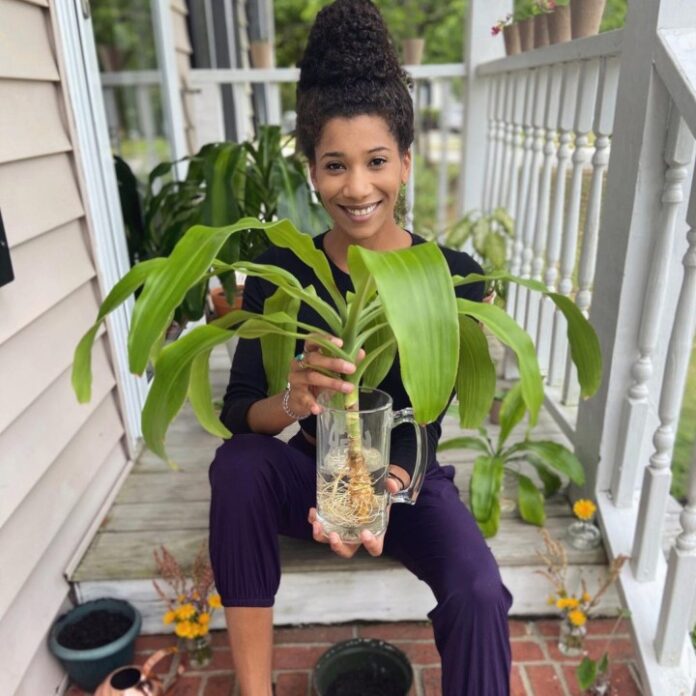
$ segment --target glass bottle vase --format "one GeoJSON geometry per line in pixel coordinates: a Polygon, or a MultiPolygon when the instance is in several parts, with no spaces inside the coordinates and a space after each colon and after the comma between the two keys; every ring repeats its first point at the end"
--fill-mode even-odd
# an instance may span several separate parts
{"type": "Polygon", "coordinates": [[[572,623],[566,618],[561,621],[558,648],[563,655],[570,657],[576,657],[584,654],[584,643],[587,631],[585,625],[577,626],[572,623]]]}
{"type": "Polygon", "coordinates": [[[212,654],[211,635],[208,633],[205,635],[187,639],[185,645],[188,656],[189,667],[192,669],[200,669],[205,667],[211,662],[213,653],[212,654]]]}
{"type": "Polygon", "coordinates": [[[576,520],[569,525],[567,534],[570,545],[574,548],[580,550],[589,550],[598,547],[601,543],[601,533],[598,527],[592,521],[576,520]]]}

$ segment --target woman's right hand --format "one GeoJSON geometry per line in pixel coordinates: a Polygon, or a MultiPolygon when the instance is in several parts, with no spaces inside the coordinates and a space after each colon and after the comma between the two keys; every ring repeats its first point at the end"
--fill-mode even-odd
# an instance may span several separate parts
{"type": "MultiPolygon", "coordinates": [[[[348,394],[354,389],[354,385],[339,378],[335,378],[322,373],[315,368],[340,374],[350,375],[356,371],[356,365],[341,358],[324,355],[321,351],[321,346],[310,339],[306,339],[304,346],[302,360],[292,359],[288,381],[290,389],[287,401],[288,408],[295,414],[317,415],[322,411],[316,399],[320,392],[327,390],[348,394]]],[[[344,343],[340,338],[327,336],[327,339],[339,347],[344,343]]],[[[361,349],[358,355],[358,362],[364,358],[365,352],[361,349]]]]}

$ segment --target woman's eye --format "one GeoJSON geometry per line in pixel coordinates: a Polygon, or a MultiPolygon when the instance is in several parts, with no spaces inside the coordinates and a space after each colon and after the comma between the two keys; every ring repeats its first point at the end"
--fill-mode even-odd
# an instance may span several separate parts
{"type": "Polygon", "coordinates": [[[379,167],[386,163],[388,161],[384,158],[382,157],[378,157],[373,159],[371,163],[375,166],[379,167]]]}
{"type": "Polygon", "coordinates": [[[338,162],[330,162],[326,165],[326,169],[330,171],[336,171],[342,167],[342,164],[338,162]]]}

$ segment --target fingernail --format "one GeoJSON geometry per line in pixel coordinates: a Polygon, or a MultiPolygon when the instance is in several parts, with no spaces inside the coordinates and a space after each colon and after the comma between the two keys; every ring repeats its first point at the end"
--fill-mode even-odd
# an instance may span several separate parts
{"type": "Polygon", "coordinates": [[[343,367],[342,372],[345,373],[353,373],[356,369],[354,364],[346,361],[347,362],[343,362],[343,367]]]}
{"type": "Polygon", "coordinates": [[[353,391],[354,387],[351,383],[347,383],[342,386],[342,391],[345,393],[349,393],[353,391]]]}

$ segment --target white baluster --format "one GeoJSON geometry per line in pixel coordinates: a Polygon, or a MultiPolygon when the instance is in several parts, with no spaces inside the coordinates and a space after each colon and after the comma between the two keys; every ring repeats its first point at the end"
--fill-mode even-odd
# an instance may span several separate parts
{"type": "Polygon", "coordinates": [[[515,96],[518,77],[516,73],[510,73],[507,77],[505,89],[505,104],[504,155],[502,167],[502,173],[501,196],[499,205],[509,211],[511,190],[516,177],[516,155],[517,151],[516,138],[517,126],[515,122],[515,96]]]}
{"type": "Polygon", "coordinates": [[[502,188],[502,182],[507,174],[503,171],[504,159],[504,153],[506,146],[505,138],[506,130],[505,116],[506,106],[508,75],[501,75],[499,79],[496,107],[496,128],[495,143],[496,141],[494,168],[493,173],[493,186],[491,202],[491,210],[494,210],[500,206],[503,199],[502,188]]]}
{"type": "Polygon", "coordinates": [[[447,120],[450,102],[450,81],[445,78],[439,81],[442,93],[442,101],[440,113],[440,131],[441,153],[439,166],[438,185],[437,221],[438,233],[442,242],[447,223],[448,179],[448,151],[449,133],[447,120]]]}
{"type": "MultiPolygon", "coordinates": [[[[559,142],[553,199],[551,209],[544,278],[544,283],[549,291],[557,291],[558,269],[562,236],[567,173],[571,156],[570,142],[576,102],[579,76],[579,63],[573,62],[564,66],[559,103],[558,124],[559,142]]],[[[555,305],[550,299],[544,298],[541,305],[536,345],[541,370],[547,373],[551,359],[552,330],[555,305]]]]}
{"type": "MultiPolygon", "coordinates": [[[[584,170],[588,155],[587,149],[588,135],[592,125],[599,72],[599,63],[597,59],[583,63],[580,73],[574,126],[575,134],[575,147],[572,159],[573,166],[568,204],[568,211],[565,219],[560,266],[559,294],[570,296],[573,286],[573,272],[575,263],[580,209],[584,170]]],[[[557,385],[564,378],[567,349],[566,322],[563,314],[556,310],[554,315],[553,338],[549,380],[551,384],[557,385]]]]}
{"type": "Polygon", "coordinates": [[[660,425],[654,435],[653,442],[655,450],[650,459],[650,465],[645,469],[631,563],[634,574],[639,581],[648,581],[654,579],[658,556],[661,552],[662,531],[671,481],[670,465],[675,437],[675,427],[678,419],[696,325],[696,179],[694,177],[687,216],[689,231],[687,235],[688,249],[683,258],[684,274],[668,349],[659,407],[660,425]]]}
{"type": "MultiPolygon", "coordinates": [[[[412,147],[411,170],[406,186],[406,218],[405,223],[406,229],[413,231],[414,214],[415,206],[415,194],[416,162],[418,151],[418,138],[415,138],[412,147]]],[[[418,113],[417,108],[418,102],[417,98],[418,86],[418,82],[414,80],[414,87],[411,96],[414,114],[418,113]]]]}
{"type": "MultiPolygon", "coordinates": [[[[528,194],[528,201],[524,219],[521,276],[527,279],[531,277],[533,250],[533,243],[537,221],[538,199],[545,141],[544,136],[545,132],[544,123],[549,70],[546,66],[538,69],[536,74],[532,120],[534,128],[534,135],[532,161],[528,194]]],[[[529,296],[529,290],[521,286],[518,290],[517,311],[518,321],[528,328],[525,323],[526,318],[527,300],[529,296]]]]}
{"type": "Polygon", "coordinates": [[[696,447],[694,447],[690,470],[688,496],[687,503],[680,516],[682,530],[670,552],[668,567],[657,630],[655,648],[659,663],[665,665],[677,665],[694,622],[686,608],[693,607],[696,600],[696,447]]]}
{"type": "MultiPolygon", "coordinates": [[[[595,135],[595,150],[592,160],[592,176],[581,250],[581,255],[578,273],[578,292],[576,296],[576,303],[585,316],[588,316],[592,294],[591,290],[594,279],[604,177],[609,161],[610,136],[613,125],[620,65],[618,59],[612,59],[604,62],[601,73],[593,128],[595,135]]],[[[566,403],[577,404],[580,396],[580,388],[575,367],[569,355],[567,356],[565,384],[566,388],[565,397],[566,403]]]]}
{"type": "MultiPolygon", "coordinates": [[[[510,175],[512,179],[508,199],[508,211],[514,220],[514,239],[510,263],[510,274],[519,275],[521,266],[522,248],[520,216],[522,194],[521,190],[524,178],[525,160],[525,152],[524,145],[526,141],[525,116],[525,104],[527,92],[527,86],[531,78],[529,73],[520,71],[516,77],[515,88],[515,110],[514,115],[515,129],[514,146],[515,150],[513,170],[510,175]]],[[[517,286],[512,282],[508,288],[507,305],[507,312],[514,316],[514,310],[517,294],[517,286]]]]}
{"type": "MultiPolygon", "coordinates": [[[[546,135],[543,148],[544,159],[540,178],[531,270],[531,278],[541,282],[544,263],[544,252],[546,247],[548,231],[551,182],[554,158],[556,151],[556,124],[558,116],[560,89],[563,72],[562,65],[557,65],[552,68],[546,68],[548,84],[544,109],[544,123],[546,135]]],[[[525,321],[525,327],[531,336],[536,338],[537,334],[540,299],[535,293],[528,293],[525,321]]]]}
{"type": "MultiPolygon", "coordinates": [[[[524,138],[517,204],[515,215],[515,254],[516,270],[512,270],[514,274],[519,274],[522,270],[525,242],[525,221],[529,204],[529,196],[530,186],[533,174],[535,130],[533,126],[534,108],[534,98],[536,82],[536,69],[528,72],[525,91],[523,126],[524,130],[524,138]]],[[[517,287],[511,315],[518,321],[520,320],[520,301],[521,289],[517,287]]]]}
{"type": "Polygon", "coordinates": [[[488,82],[488,91],[487,114],[488,125],[487,136],[486,157],[484,173],[484,177],[483,207],[485,211],[490,210],[490,201],[492,196],[494,161],[494,140],[496,133],[497,125],[495,122],[495,100],[498,84],[496,78],[491,78],[488,82]]]}
{"type": "Polygon", "coordinates": [[[664,156],[667,168],[661,202],[660,216],[643,303],[643,309],[638,338],[638,356],[631,368],[632,383],[623,401],[611,489],[615,505],[622,507],[632,506],[638,468],[641,458],[642,435],[645,429],[650,405],[649,383],[653,373],[653,357],[659,338],[660,317],[663,312],[675,234],[675,225],[678,211],[683,200],[683,184],[688,174],[687,167],[694,153],[693,139],[675,108],[669,127],[664,156]]]}

